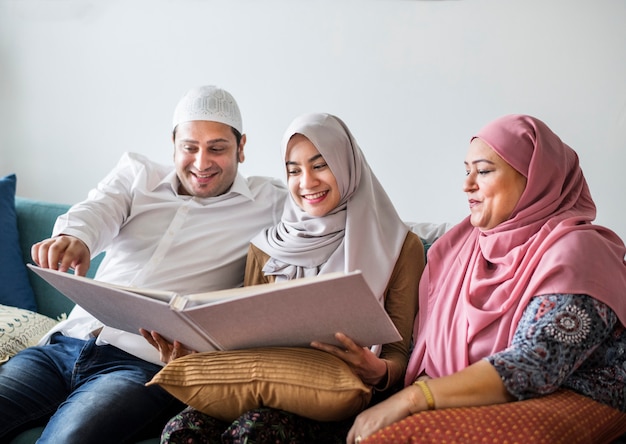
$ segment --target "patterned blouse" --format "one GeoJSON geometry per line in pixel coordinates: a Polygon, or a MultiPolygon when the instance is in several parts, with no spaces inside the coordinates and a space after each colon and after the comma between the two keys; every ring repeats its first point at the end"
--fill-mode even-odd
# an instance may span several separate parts
{"type": "Polygon", "coordinates": [[[622,326],[615,313],[606,305],[587,295],[571,294],[552,294],[534,297],[524,312],[510,347],[486,358],[498,371],[509,393],[520,400],[535,397],[556,391],[559,387],[570,388],[593,399],[626,412],[626,329],[622,326]]]}

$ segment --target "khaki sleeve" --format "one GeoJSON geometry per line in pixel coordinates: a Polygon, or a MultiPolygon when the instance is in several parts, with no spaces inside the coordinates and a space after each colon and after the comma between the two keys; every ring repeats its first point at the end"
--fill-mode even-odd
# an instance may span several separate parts
{"type": "Polygon", "coordinates": [[[418,236],[414,232],[409,232],[393,271],[385,293],[385,308],[394,324],[403,338],[402,341],[383,345],[380,357],[386,361],[388,371],[386,380],[381,381],[375,388],[380,391],[387,390],[403,379],[409,359],[414,321],[418,310],[419,282],[425,266],[425,257],[423,244],[418,236]]]}
{"type": "Polygon", "coordinates": [[[268,283],[276,281],[274,276],[265,276],[262,270],[264,266],[269,259],[269,256],[252,244],[250,244],[247,255],[244,280],[244,286],[248,286],[268,283]]]}

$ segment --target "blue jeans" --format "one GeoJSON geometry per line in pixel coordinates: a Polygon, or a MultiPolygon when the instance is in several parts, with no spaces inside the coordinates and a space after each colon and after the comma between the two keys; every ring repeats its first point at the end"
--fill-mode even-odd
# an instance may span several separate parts
{"type": "Polygon", "coordinates": [[[166,421],[185,407],[159,386],[144,386],[161,367],[135,357],[113,346],[97,346],[94,339],[87,341],[66,337],[57,332],[52,338],[50,344],[23,350],[0,367],[0,440],[26,428],[47,422],[39,443],[89,444],[104,443],[122,443],[144,438],[141,434],[151,428],[152,436],[158,436],[166,421]]]}

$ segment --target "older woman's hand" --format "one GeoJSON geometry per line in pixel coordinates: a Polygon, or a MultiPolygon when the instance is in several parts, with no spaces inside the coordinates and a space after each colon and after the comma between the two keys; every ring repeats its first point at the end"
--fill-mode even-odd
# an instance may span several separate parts
{"type": "Polygon", "coordinates": [[[369,348],[359,346],[350,338],[342,333],[336,333],[335,338],[343,345],[340,347],[315,341],[311,343],[312,347],[325,351],[334,355],[345,361],[361,379],[364,383],[373,386],[379,383],[387,374],[387,366],[386,362],[375,355],[369,348]]]}
{"type": "Polygon", "coordinates": [[[356,443],[379,430],[412,414],[416,403],[415,396],[419,396],[415,387],[409,386],[385,400],[372,407],[365,410],[357,416],[347,436],[347,443],[350,444],[356,443]]]}
{"type": "Polygon", "coordinates": [[[140,334],[154,347],[160,352],[160,358],[162,362],[166,363],[166,364],[175,359],[189,354],[196,353],[196,351],[189,350],[183,347],[181,343],[177,341],[171,343],[154,331],[150,332],[144,329],[140,329],[140,334]]]}

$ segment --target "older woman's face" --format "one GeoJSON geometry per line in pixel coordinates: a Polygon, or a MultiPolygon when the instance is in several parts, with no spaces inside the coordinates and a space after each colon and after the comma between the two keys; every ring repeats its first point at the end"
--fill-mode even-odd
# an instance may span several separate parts
{"type": "Polygon", "coordinates": [[[471,213],[470,220],[472,225],[484,231],[492,228],[509,219],[519,200],[526,186],[526,178],[507,163],[487,144],[479,138],[474,138],[470,145],[465,162],[466,176],[463,189],[467,193],[471,213]]]}

